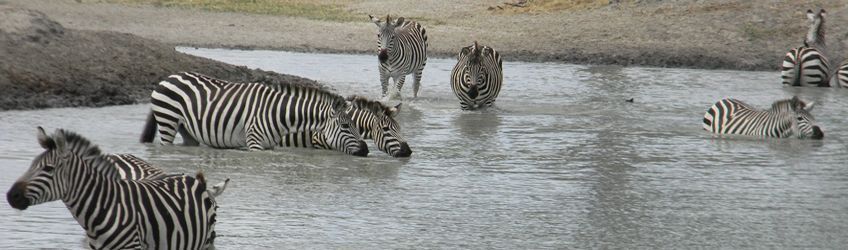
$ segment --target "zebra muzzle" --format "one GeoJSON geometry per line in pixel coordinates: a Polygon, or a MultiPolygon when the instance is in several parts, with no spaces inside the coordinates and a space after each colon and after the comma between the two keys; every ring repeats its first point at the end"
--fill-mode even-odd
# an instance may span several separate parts
{"type": "Polygon", "coordinates": [[[819,126],[814,126],[812,127],[813,133],[811,137],[813,139],[823,139],[823,133],[819,126]]]}
{"type": "Polygon", "coordinates": [[[387,49],[380,49],[378,54],[378,58],[380,62],[385,62],[388,58],[388,56],[387,49]]]}
{"type": "Polygon", "coordinates": [[[478,88],[476,84],[474,85],[469,86],[469,88],[467,92],[468,96],[469,97],[473,99],[477,97],[479,94],[478,88]]]}
{"type": "Polygon", "coordinates": [[[30,204],[29,199],[26,198],[26,182],[16,182],[12,187],[7,193],[7,200],[11,207],[21,210],[25,210],[30,204]]]}

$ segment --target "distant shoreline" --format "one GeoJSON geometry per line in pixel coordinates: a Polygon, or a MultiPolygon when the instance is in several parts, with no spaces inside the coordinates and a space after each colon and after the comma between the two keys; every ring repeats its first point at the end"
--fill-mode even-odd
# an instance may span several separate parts
{"type": "MultiPolygon", "coordinates": [[[[414,0],[374,3],[366,2],[350,2],[344,7],[355,20],[361,15],[361,21],[324,21],[299,17],[207,11],[196,9],[97,3],[78,3],[72,0],[9,0],[8,4],[41,11],[68,28],[128,33],[172,45],[213,48],[281,50],[285,51],[357,54],[371,54],[376,48],[375,27],[363,13],[383,13],[403,10],[408,19],[420,20],[427,30],[430,41],[429,54],[433,57],[453,58],[460,48],[476,40],[498,50],[506,61],[551,62],[631,66],[777,71],[781,60],[789,49],[799,46],[805,30],[804,11],[808,8],[826,7],[829,13],[848,13],[848,6],[835,1],[825,1],[818,5],[760,0],[742,2],[724,1],[702,3],[650,1],[582,10],[523,14],[492,11],[487,7],[502,4],[503,0],[459,1],[446,1],[424,5],[414,0]]],[[[838,57],[848,48],[848,39],[839,39],[848,35],[848,26],[834,25],[848,22],[848,15],[833,14],[828,22],[829,45],[838,57]]],[[[834,65],[842,58],[832,58],[834,65]]]]}

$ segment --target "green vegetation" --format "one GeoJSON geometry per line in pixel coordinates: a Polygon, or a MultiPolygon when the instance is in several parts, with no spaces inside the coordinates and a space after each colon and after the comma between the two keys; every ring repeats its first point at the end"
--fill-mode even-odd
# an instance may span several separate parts
{"type": "Polygon", "coordinates": [[[235,12],[284,16],[301,17],[317,20],[345,22],[356,21],[363,21],[362,15],[356,15],[344,9],[342,5],[332,1],[311,0],[88,0],[83,2],[149,5],[163,7],[194,8],[212,11],[229,12],[235,12]]]}

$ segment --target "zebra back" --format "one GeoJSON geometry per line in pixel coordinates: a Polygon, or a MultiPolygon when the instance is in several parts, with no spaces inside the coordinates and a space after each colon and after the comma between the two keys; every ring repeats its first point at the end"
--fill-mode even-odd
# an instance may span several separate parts
{"type": "Polygon", "coordinates": [[[452,70],[451,77],[451,87],[454,93],[460,101],[460,105],[463,110],[467,110],[488,107],[492,106],[500,92],[503,80],[502,69],[502,60],[498,52],[492,48],[487,46],[481,46],[475,41],[473,45],[462,48],[458,56],[457,63],[452,70]]]}

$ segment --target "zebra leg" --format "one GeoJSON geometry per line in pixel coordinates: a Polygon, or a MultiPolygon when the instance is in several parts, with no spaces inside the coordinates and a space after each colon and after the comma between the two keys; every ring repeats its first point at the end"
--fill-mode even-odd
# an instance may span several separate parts
{"type": "Polygon", "coordinates": [[[400,76],[394,78],[395,82],[395,87],[392,91],[392,93],[389,98],[393,99],[402,100],[401,90],[404,84],[406,77],[407,76],[400,76]]]}
{"type": "Polygon", "coordinates": [[[389,78],[388,74],[385,73],[383,69],[380,69],[380,79],[382,90],[381,94],[384,99],[387,95],[388,85],[388,78],[389,78]]]}
{"type": "Polygon", "coordinates": [[[420,86],[421,76],[422,78],[423,69],[426,64],[426,63],[420,67],[414,74],[413,84],[412,89],[413,87],[413,98],[417,98],[420,86]]]}
{"type": "Polygon", "coordinates": [[[181,125],[179,120],[169,120],[162,117],[157,116],[156,119],[160,136],[161,144],[164,145],[169,144],[173,144],[173,142],[177,133],[177,129],[181,125]]]}
{"type": "Polygon", "coordinates": [[[199,146],[199,142],[190,134],[188,132],[185,126],[185,124],[181,124],[179,125],[178,134],[182,137],[183,141],[183,146],[199,146]]]}

